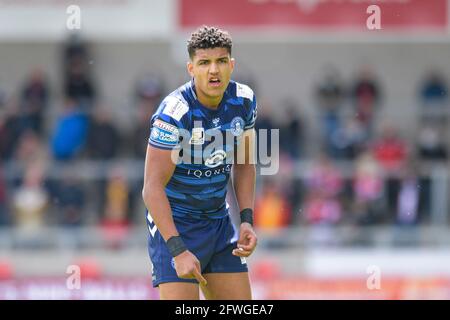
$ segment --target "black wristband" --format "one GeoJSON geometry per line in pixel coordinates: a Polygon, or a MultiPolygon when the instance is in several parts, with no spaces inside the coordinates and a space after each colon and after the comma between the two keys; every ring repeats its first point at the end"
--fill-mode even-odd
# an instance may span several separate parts
{"type": "Polygon", "coordinates": [[[185,244],[180,236],[173,236],[167,240],[166,244],[168,248],[169,251],[173,257],[175,257],[183,252],[187,250],[187,248],[185,244]]]}
{"type": "Polygon", "coordinates": [[[241,222],[242,223],[246,222],[253,226],[253,210],[249,208],[245,208],[247,209],[244,209],[240,212],[241,222]]]}

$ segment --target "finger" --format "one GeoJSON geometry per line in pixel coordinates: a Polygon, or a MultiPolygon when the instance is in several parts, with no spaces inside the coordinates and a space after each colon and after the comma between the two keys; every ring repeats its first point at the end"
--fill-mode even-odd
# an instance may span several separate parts
{"type": "Polygon", "coordinates": [[[194,276],[200,284],[204,286],[208,284],[207,283],[206,279],[205,279],[197,268],[195,268],[192,273],[193,273],[194,276]]]}
{"type": "Polygon", "coordinates": [[[239,244],[238,247],[238,249],[241,249],[245,251],[252,251],[254,248],[255,247],[249,244],[239,244]]]}
{"type": "Polygon", "coordinates": [[[256,246],[256,237],[252,236],[248,237],[249,242],[245,244],[243,243],[238,243],[237,247],[247,251],[253,251],[256,246]]]}
{"type": "Polygon", "coordinates": [[[238,249],[234,249],[232,252],[233,255],[241,257],[248,257],[252,252],[253,251],[246,250],[239,248],[238,249]]]}

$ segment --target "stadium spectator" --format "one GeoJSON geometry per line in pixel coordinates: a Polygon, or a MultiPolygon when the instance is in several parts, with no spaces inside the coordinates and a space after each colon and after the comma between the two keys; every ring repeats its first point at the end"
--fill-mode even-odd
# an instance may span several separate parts
{"type": "Polygon", "coordinates": [[[132,143],[130,144],[133,148],[133,155],[140,159],[145,157],[146,153],[147,144],[142,142],[147,142],[150,134],[148,127],[148,123],[152,114],[156,111],[156,105],[152,102],[148,100],[142,100],[138,106],[136,119],[135,120],[135,124],[133,128],[132,138],[132,143]]]}
{"type": "Polygon", "coordinates": [[[57,222],[61,225],[67,227],[73,227],[80,226],[84,221],[83,212],[86,202],[86,197],[84,189],[72,168],[66,168],[58,178],[50,181],[48,184],[52,199],[56,209],[57,215],[57,222]]]}
{"type": "Polygon", "coordinates": [[[411,166],[406,169],[400,182],[400,186],[397,201],[397,213],[396,220],[397,224],[404,225],[412,225],[418,223],[419,211],[419,206],[420,194],[418,186],[419,184],[419,180],[417,176],[416,171],[411,166]]]}
{"type": "Polygon", "coordinates": [[[380,137],[373,142],[372,147],[372,151],[375,158],[384,171],[385,181],[386,198],[388,209],[388,213],[392,216],[396,210],[396,201],[399,189],[399,180],[398,175],[400,171],[408,162],[409,153],[406,141],[401,138],[397,130],[389,124],[384,124],[382,127],[382,132],[380,137]]]}
{"type": "Polygon", "coordinates": [[[310,193],[306,199],[303,211],[308,224],[329,225],[333,225],[338,223],[342,217],[342,206],[340,202],[335,198],[331,197],[326,197],[320,194],[316,193],[310,193]]]}
{"type": "Polygon", "coordinates": [[[420,180],[417,174],[418,169],[413,161],[402,170],[399,185],[396,202],[395,221],[395,228],[393,235],[393,244],[397,246],[417,246],[419,238],[419,234],[416,227],[419,222],[419,213],[423,206],[422,202],[423,198],[419,186],[420,180]]]}
{"type": "Polygon", "coordinates": [[[255,124],[257,139],[258,151],[261,146],[262,140],[262,134],[261,130],[267,130],[267,134],[265,136],[267,143],[267,155],[271,155],[271,144],[272,146],[271,134],[272,130],[277,128],[273,118],[272,107],[267,100],[262,100],[264,101],[259,102],[258,116],[255,124]]]}
{"type": "Polygon", "coordinates": [[[314,162],[306,180],[306,186],[307,192],[304,205],[304,217],[309,224],[333,224],[338,223],[342,216],[342,205],[338,199],[342,192],[344,187],[344,183],[343,178],[338,168],[333,164],[328,156],[325,153],[320,155],[318,159],[314,162]]]}
{"type": "Polygon", "coordinates": [[[79,59],[77,59],[72,62],[69,69],[69,72],[66,78],[64,94],[68,97],[78,102],[80,107],[85,110],[89,110],[94,105],[96,96],[96,92],[93,83],[87,73],[85,65],[85,62],[79,59]]]}
{"type": "Polygon", "coordinates": [[[367,130],[367,134],[370,138],[373,134],[374,118],[381,102],[381,89],[379,83],[376,79],[373,70],[371,66],[367,65],[361,68],[351,90],[351,97],[355,108],[356,118],[363,126],[367,130]]]}
{"type": "Polygon", "coordinates": [[[24,177],[22,182],[17,189],[13,191],[13,195],[12,200],[14,212],[14,222],[19,228],[28,231],[33,231],[42,227],[45,223],[45,214],[47,210],[49,199],[48,191],[43,187],[44,181],[44,168],[40,163],[34,162],[36,163],[30,163],[26,168],[24,177]]]}
{"type": "Polygon", "coordinates": [[[120,138],[120,134],[113,122],[110,114],[107,109],[100,109],[95,111],[93,119],[89,127],[89,131],[87,141],[87,150],[88,154],[92,159],[101,160],[110,160],[117,156],[120,146],[121,139],[120,138]]]}
{"type": "Polygon", "coordinates": [[[78,108],[78,104],[72,99],[68,98],[65,102],[64,110],[57,123],[51,139],[51,143],[52,153],[55,159],[60,160],[68,160],[73,159],[85,144],[88,131],[88,120],[86,114],[78,108]]]}
{"type": "MultiPolygon", "coordinates": [[[[116,159],[120,150],[121,137],[118,129],[113,121],[112,116],[108,110],[104,108],[100,108],[94,112],[94,116],[90,124],[86,147],[87,154],[91,159],[109,161],[116,159]]],[[[104,212],[106,200],[106,192],[108,181],[108,168],[105,166],[100,166],[98,170],[99,177],[96,182],[96,187],[99,194],[96,205],[98,212],[104,212]]]]}
{"type": "Polygon", "coordinates": [[[95,86],[91,78],[90,71],[91,61],[89,56],[88,47],[78,34],[74,34],[70,38],[64,49],[64,95],[76,101],[79,107],[89,111],[95,103],[97,95],[95,86]]]}
{"type": "Polygon", "coordinates": [[[49,97],[49,91],[47,82],[44,73],[41,69],[38,68],[33,70],[29,78],[26,82],[22,90],[20,108],[21,119],[24,128],[30,128],[40,135],[42,135],[42,130],[44,113],[47,108],[49,97]]]}
{"type": "Polygon", "coordinates": [[[14,154],[14,160],[16,164],[24,168],[32,164],[39,164],[44,165],[48,160],[48,153],[46,148],[44,148],[44,143],[39,137],[33,130],[29,129],[28,131],[24,132],[22,136],[21,136],[14,154]]]}
{"type": "Polygon", "coordinates": [[[136,84],[135,93],[137,100],[138,104],[143,101],[147,101],[150,105],[154,105],[159,103],[163,93],[163,82],[160,76],[153,73],[149,73],[139,78],[136,84]]]}
{"type": "Polygon", "coordinates": [[[345,92],[340,75],[334,66],[328,66],[325,72],[324,78],[318,84],[315,93],[320,115],[321,128],[327,154],[332,157],[340,157],[340,150],[336,145],[334,137],[342,125],[341,116],[341,111],[343,104],[343,100],[345,92]]]}
{"type": "Polygon", "coordinates": [[[368,149],[359,155],[355,162],[355,171],[352,183],[352,188],[354,197],[351,210],[352,214],[350,219],[353,224],[360,225],[368,225],[380,222],[381,218],[378,214],[383,211],[382,208],[382,200],[384,188],[384,182],[381,168],[371,152],[368,149]]]}
{"type": "Polygon", "coordinates": [[[399,136],[398,131],[394,127],[389,124],[385,124],[382,131],[381,136],[373,142],[372,149],[375,157],[382,167],[382,168],[388,172],[394,172],[400,168],[404,165],[408,155],[408,150],[406,142],[399,136]]]}
{"type": "Polygon", "coordinates": [[[286,115],[286,121],[284,125],[280,128],[280,147],[282,151],[287,153],[292,159],[296,160],[300,159],[303,152],[303,147],[301,142],[304,141],[304,124],[305,122],[301,114],[299,114],[299,109],[293,100],[289,100],[285,101],[286,115]]]}
{"type": "Polygon", "coordinates": [[[25,130],[22,125],[19,108],[15,100],[11,99],[0,117],[0,159],[5,160],[10,160],[13,156],[17,147],[19,141],[21,137],[25,130]]]}
{"type": "Polygon", "coordinates": [[[263,184],[263,188],[260,194],[258,194],[255,204],[255,225],[256,227],[270,231],[276,231],[288,225],[290,220],[290,216],[291,208],[288,201],[283,195],[284,194],[280,188],[276,186],[275,181],[267,180],[263,184]]]}
{"type": "Polygon", "coordinates": [[[11,201],[10,206],[14,211],[12,219],[22,225],[30,225],[32,229],[42,223],[44,212],[47,208],[48,196],[47,191],[44,186],[45,180],[45,168],[48,162],[48,155],[47,151],[39,137],[33,130],[30,129],[22,134],[13,155],[14,163],[16,168],[12,172],[12,180],[8,183],[11,187],[11,201]],[[26,212],[29,208],[31,213],[26,212]]]}
{"type": "Polygon", "coordinates": [[[424,160],[446,160],[448,157],[448,153],[446,143],[444,139],[444,129],[438,126],[432,122],[426,122],[420,125],[417,144],[418,154],[419,157],[424,160]]]}
{"type": "Polygon", "coordinates": [[[100,225],[104,233],[105,239],[112,248],[120,248],[122,242],[128,234],[130,226],[130,220],[128,215],[130,191],[124,168],[120,167],[114,167],[110,173],[110,177],[107,183],[106,190],[106,199],[105,208],[101,220],[100,225]]]}
{"type": "Polygon", "coordinates": [[[422,103],[425,107],[436,106],[444,106],[448,101],[448,86],[444,77],[441,73],[436,70],[430,70],[425,76],[421,85],[420,90],[420,96],[422,103]]]}
{"type": "MultiPolygon", "coordinates": [[[[87,60],[88,58],[88,47],[86,42],[84,42],[79,33],[74,33],[69,36],[63,50],[63,61],[64,67],[68,67],[74,60],[78,59],[87,60]]],[[[68,72],[68,68],[63,71],[68,72]]]]}
{"type": "Polygon", "coordinates": [[[326,197],[334,197],[339,195],[343,190],[343,179],[339,169],[333,164],[329,157],[325,154],[321,154],[317,160],[313,162],[312,168],[308,172],[308,177],[306,181],[307,189],[312,193],[316,194],[320,194],[326,197]]]}
{"type": "Polygon", "coordinates": [[[368,133],[363,124],[353,117],[345,117],[343,120],[343,125],[335,133],[332,137],[332,142],[336,152],[341,157],[346,160],[354,160],[362,151],[367,143],[369,138],[368,133]]]}

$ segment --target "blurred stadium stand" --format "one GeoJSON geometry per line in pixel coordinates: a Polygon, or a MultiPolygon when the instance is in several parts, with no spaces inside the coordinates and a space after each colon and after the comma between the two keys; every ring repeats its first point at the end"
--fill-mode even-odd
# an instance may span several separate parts
{"type": "Polygon", "coordinates": [[[277,1],[229,0],[225,9],[217,10],[221,1],[209,0],[208,5],[199,6],[199,0],[141,0],[80,2],[82,24],[79,33],[69,33],[65,27],[68,6],[78,1],[0,2],[0,299],[153,299],[158,293],[150,287],[151,267],[148,259],[144,204],[141,199],[144,159],[149,126],[148,119],[164,96],[187,80],[185,42],[191,30],[203,23],[220,25],[232,32],[236,62],[235,80],[249,84],[255,90],[259,103],[257,129],[280,129],[279,174],[259,177],[257,182],[256,219],[260,245],[249,261],[256,298],[290,299],[307,298],[381,299],[434,298],[450,299],[450,256],[449,121],[450,42],[448,1],[381,1],[383,30],[367,31],[366,2],[336,1],[277,1]],[[82,267],[84,289],[71,291],[66,289],[67,267],[74,264],[82,267]],[[381,270],[381,288],[372,291],[367,284],[371,265],[381,270]],[[257,18],[245,20],[246,15],[257,12],[257,18]],[[230,18],[238,6],[242,15],[230,18]]]}

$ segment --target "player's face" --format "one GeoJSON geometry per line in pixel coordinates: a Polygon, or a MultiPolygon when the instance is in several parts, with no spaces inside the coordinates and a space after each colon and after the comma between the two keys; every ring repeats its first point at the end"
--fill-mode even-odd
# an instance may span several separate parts
{"type": "Polygon", "coordinates": [[[216,47],[218,48],[206,49],[197,49],[191,61],[188,62],[188,72],[195,79],[196,91],[198,97],[201,102],[208,106],[217,106],[220,102],[225,91],[229,83],[234,67],[234,59],[231,58],[226,48],[216,47]]]}

